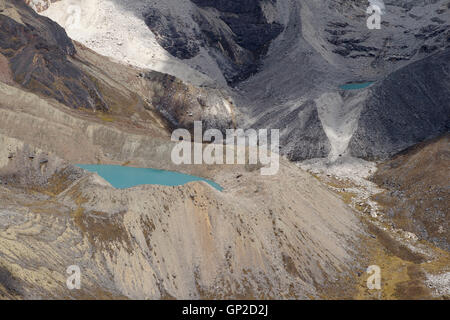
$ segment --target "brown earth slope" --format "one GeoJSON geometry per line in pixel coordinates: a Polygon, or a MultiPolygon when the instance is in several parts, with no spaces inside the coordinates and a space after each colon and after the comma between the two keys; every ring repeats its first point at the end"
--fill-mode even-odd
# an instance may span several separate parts
{"type": "Polygon", "coordinates": [[[315,179],[292,164],[283,161],[278,175],[270,177],[261,176],[258,171],[247,171],[242,167],[228,167],[215,176],[225,189],[222,193],[202,182],[191,183],[181,187],[172,187],[149,185],[123,190],[114,189],[97,176],[88,174],[51,155],[0,135],[0,142],[18,145],[14,158],[8,160],[7,154],[0,155],[4,164],[0,164],[0,254],[0,298],[28,299],[33,298],[110,298],[161,299],[174,297],[179,299],[200,298],[316,298],[332,288],[350,286],[349,279],[361,267],[357,259],[359,238],[363,232],[356,216],[347,206],[315,179]],[[75,291],[67,290],[65,269],[71,265],[79,265],[82,271],[82,290],[75,291]]]}
{"type": "Polygon", "coordinates": [[[388,191],[377,196],[375,200],[384,206],[385,214],[391,218],[396,227],[412,232],[446,250],[450,250],[449,208],[450,204],[449,189],[450,173],[449,169],[450,157],[450,146],[449,141],[450,133],[439,138],[422,143],[399,154],[391,160],[381,164],[372,180],[388,191]]]}

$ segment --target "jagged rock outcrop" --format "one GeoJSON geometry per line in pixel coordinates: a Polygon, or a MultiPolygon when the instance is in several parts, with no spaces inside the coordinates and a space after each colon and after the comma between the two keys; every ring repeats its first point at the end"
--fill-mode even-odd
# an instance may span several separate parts
{"type": "Polygon", "coordinates": [[[182,82],[182,81],[172,76],[152,71],[153,72],[143,72],[138,75],[145,81],[145,87],[149,88],[146,94],[149,105],[147,108],[151,110],[157,110],[165,119],[172,130],[179,128],[185,128],[192,131],[194,127],[194,121],[202,121],[204,130],[211,129],[217,129],[224,131],[235,126],[234,117],[236,111],[232,99],[228,97],[220,90],[199,88],[182,82]]]}
{"type": "Polygon", "coordinates": [[[282,148],[282,152],[291,160],[318,158],[327,157],[331,150],[331,145],[325,133],[324,128],[318,113],[316,102],[313,100],[309,100],[294,108],[281,112],[275,110],[268,113],[257,121],[253,126],[257,128],[264,128],[270,122],[271,128],[287,128],[281,131],[282,135],[280,141],[282,148]],[[310,145],[315,145],[315,148],[311,148],[310,145]]]}
{"type": "Polygon", "coordinates": [[[146,23],[157,36],[159,43],[174,56],[183,59],[193,58],[199,54],[201,47],[207,48],[216,59],[218,64],[229,84],[234,84],[247,78],[256,72],[260,59],[265,55],[272,40],[282,32],[283,27],[279,22],[269,21],[270,17],[266,15],[267,11],[275,10],[276,0],[256,0],[244,1],[234,0],[222,1],[194,0],[192,1],[197,7],[192,17],[198,26],[187,26],[178,18],[156,8],[147,9],[143,14],[146,23]],[[194,28],[193,33],[185,33],[186,28],[194,28]]]}

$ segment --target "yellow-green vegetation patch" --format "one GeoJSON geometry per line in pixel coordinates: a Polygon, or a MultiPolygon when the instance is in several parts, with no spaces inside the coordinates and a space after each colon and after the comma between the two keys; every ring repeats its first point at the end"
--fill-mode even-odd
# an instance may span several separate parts
{"type": "Polygon", "coordinates": [[[104,113],[100,113],[98,117],[103,121],[106,122],[114,122],[115,120],[112,116],[104,113]]]}
{"type": "Polygon", "coordinates": [[[388,300],[401,299],[434,299],[432,292],[426,283],[426,273],[438,274],[449,269],[450,254],[438,248],[427,242],[422,241],[422,243],[432,250],[436,257],[429,261],[419,254],[413,252],[397,240],[390,237],[389,233],[376,226],[368,219],[361,219],[365,224],[369,226],[369,231],[375,235],[376,239],[368,238],[363,240],[364,246],[368,252],[367,265],[376,265],[380,267],[381,271],[381,290],[372,290],[368,288],[367,281],[370,275],[363,271],[358,278],[357,293],[354,298],[357,299],[384,299],[388,300]]]}

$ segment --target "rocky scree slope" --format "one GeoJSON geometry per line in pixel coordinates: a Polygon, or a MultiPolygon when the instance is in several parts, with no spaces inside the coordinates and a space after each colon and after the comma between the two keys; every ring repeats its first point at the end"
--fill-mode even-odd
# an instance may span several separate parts
{"type": "Polygon", "coordinates": [[[283,33],[274,40],[259,72],[239,85],[239,98],[237,103],[248,118],[242,123],[259,128],[282,128],[283,152],[293,160],[335,156],[333,149],[341,149],[338,155],[346,153],[367,159],[382,158],[392,155],[404,148],[441,133],[447,119],[449,103],[445,99],[448,95],[448,56],[450,11],[446,2],[415,2],[407,6],[402,2],[387,2],[381,30],[369,30],[366,25],[367,16],[365,12],[368,4],[364,1],[303,1],[292,2],[283,33]],[[378,81],[377,87],[356,91],[343,91],[338,88],[344,83],[378,81]],[[396,125],[412,114],[416,114],[414,129],[420,127],[422,122],[428,124],[413,134],[408,126],[396,125]],[[392,73],[401,69],[397,74],[405,76],[394,86],[392,73]],[[372,94],[375,90],[391,93],[382,98],[372,94]],[[347,46],[349,54],[341,55],[338,50],[342,46],[347,46]],[[335,145],[336,141],[346,141],[348,147],[335,145]],[[435,48],[430,52],[420,48],[431,45],[435,48]],[[416,102],[411,97],[419,94],[423,95],[416,102]],[[312,105],[309,112],[304,112],[307,105],[312,105]],[[368,112],[372,115],[371,120],[366,118],[368,112]],[[358,117],[363,109],[363,118],[358,117]],[[422,60],[421,64],[410,65],[422,60]],[[413,110],[408,116],[406,110],[413,110]],[[435,83],[429,86],[423,83],[435,83]],[[437,30],[428,34],[431,29],[437,30]],[[438,119],[439,114],[444,118],[438,119]]]}
{"type": "Polygon", "coordinates": [[[392,159],[381,164],[372,179],[381,187],[387,191],[374,197],[384,208],[383,210],[387,218],[391,219],[396,227],[412,232],[421,238],[432,242],[444,250],[450,251],[449,206],[449,176],[448,165],[450,156],[449,141],[449,133],[441,137],[420,144],[408,149],[397,155],[392,159]]]}
{"type": "Polygon", "coordinates": [[[223,173],[223,184],[229,190],[220,192],[203,183],[192,183],[181,187],[143,186],[125,190],[117,190],[95,175],[86,173],[47,153],[10,138],[0,136],[2,142],[17,146],[14,158],[0,165],[0,209],[0,293],[2,297],[19,299],[42,298],[118,298],[125,297],[138,299],[191,298],[304,298],[318,296],[329,289],[348,285],[348,279],[340,281],[341,277],[352,276],[359,262],[354,260],[358,240],[362,232],[358,219],[339,199],[313,178],[290,164],[283,166],[279,176],[263,180],[258,173],[245,172],[237,168],[223,173]],[[66,267],[77,264],[83,272],[83,290],[69,291],[66,286],[66,267]],[[237,173],[244,182],[233,186],[237,173]],[[286,195],[285,187],[293,191],[286,195]]]}
{"type": "Polygon", "coordinates": [[[195,120],[203,120],[206,128],[232,128],[233,102],[222,91],[212,89],[207,90],[185,83],[174,77],[157,72],[122,66],[99,56],[91,52],[81,45],[71,41],[61,27],[49,19],[38,15],[21,1],[4,1],[5,9],[0,15],[3,26],[1,30],[0,59],[0,66],[6,75],[3,81],[46,97],[53,98],[69,107],[86,111],[99,111],[105,114],[103,118],[120,118],[126,122],[135,121],[136,117],[161,123],[163,128],[155,129],[164,134],[169,129],[181,127],[192,128],[195,120]],[[117,69],[125,74],[120,74],[117,69]]]}
{"type": "MultiPolygon", "coordinates": [[[[226,95],[231,94],[235,103],[236,125],[242,127],[282,129],[282,152],[294,161],[326,156],[333,158],[345,153],[368,159],[385,158],[404,148],[440,133],[442,129],[441,121],[426,126],[414,134],[399,125],[403,112],[391,112],[394,107],[400,110],[413,110],[419,117],[416,121],[426,123],[434,120],[443,107],[432,110],[429,117],[424,107],[425,99],[419,99],[418,106],[411,104],[412,87],[420,83],[437,83],[445,81],[445,60],[447,56],[443,53],[449,45],[449,30],[450,10],[446,1],[391,1],[386,3],[381,30],[369,30],[366,25],[368,1],[296,1],[292,0],[262,1],[207,1],[171,0],[162,2],[97,0],[88,4],[80,0],[80,6],[99,13],[100,18],[82,22],[79,26],[66,26],[70,34],[88,46],[124,61],[158,69],[192,83],[207,83],[208,88],[223,87],[226,95]],[[414,76],[402,78],[403,83],[383,99],[391,105],[382,108],[378,97],[369,88],[362,93],[341,92],[338,87],[349,82],[378,81],[380,86],[393,86],[388,77],[391,73],[431,56],[437,57],[428,64],[435,72],[415,69],[414,76]],[[111,15],[133,23],[112,25],[108,24],[111,15]],[[369,122],[366,110],[360,122],[360,111],[376,105],[371,113],[369,122]],[[124,35],[134,34],[132,42],[124,35]],[[140,48],[137,56],[132,48],[140,48]]],[[[42,13],[64,24],[68,2],[59,1],[42,13]]],[[[440,84],[437,88],[422,86],[422,96],[448,95],[448,87],[440,84]]]]}
{"type": "Polygon", "coordinates": [[[448,131],[450,127],[450,48],[414,63],[391,74],[368,90],[370,95],[363,104],[359,119],[357,128],[349,144],[350,153],[355,156],[370,159],[387,158],[417,143],[437,136],[448,131]]]}

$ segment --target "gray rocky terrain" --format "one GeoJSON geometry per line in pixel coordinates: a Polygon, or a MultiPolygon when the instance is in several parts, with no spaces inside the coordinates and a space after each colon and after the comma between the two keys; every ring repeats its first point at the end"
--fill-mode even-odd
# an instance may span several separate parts
{"type": "Polygon", "coordinates": [[[449,117],[450,111],[450,50],[446,50],[414,63],[391,74],[379,83],[375,84],[370,90],[370,95],[364,105],[360,115],[358,128],[352,138],[349,147],[353,155],[366,158],[387,158],[421,141],[440,135],[448,131],[450,127],[449,117]]]}
{"type": "Polygon", "coordinates": [[[258,0],[235,1],[181,0],[150,1],[88,0],[59,1],[41,0],[0,0],[0,223],[0,299],[50,299],[235,299],[325,299],[329,298],[388,299],[445,298],[448,291],[449,260],[447,234],[438,227],[449,220],[444,201],[435,202],[428,192],[425,200],[419,182],[428,187],[439,182],[439,198],[446,199],[447,181],[439,174],[448,152],[447,140],[391,160],[393,154],[448,131],[450,87],[449,2],[442,0],[385,1],[381,30],[369,30],[366,25],[368,1],[258,0]],[[281,129],[280,171],[274,176],[260,176],[259,165],[175,165],[171,160],[171,132],[178,127],[191,129],[195,120],[202,120],[205,129],[250,128],[281,129]],[[213,180],[225,189],[221,192],[200,181],[177,187],[149,185],[117,190],[99,176],[80,169],[75,164],[108,164],[178,171],[213,180]],[[356,158],[383,160],[374,179],[387,192],[373,197],[371,185],[362,176],[358,186],[352,178],[358,165],[371,174],[377,165],[356,158]],[[368,291],[363,274],[367,265],[382,266],[385,286],[378,296],[368,291]],[[82,290],[68,290],[66,268],[71,265],[81,266],[82,290]],[[328,166],[328,173],[306,172],[292,162],[317,158],[328,166]],[[342,90],[341,85],[370,81],[374,84],[361,90],[342,90]],[[427,220],[429,206],[436,205],[431,222],[427,220]],[[71,17],[73,6],[78,6],[82,15],[71,17]],[[330,174],[347,170],[344,178],[330,174]],[[409,206],[418,207],[410,216],[409,206]],[[422,179],[431,171],[433,179],[422,179]]]}
{"type": "MultiPolygon", "coordinates": [[[[402,149],[446,131],[449,111],[448,62],[450,8],[447,1],[386,1],[381,20],[381,29],[370,30],[367,25],[369,1],[256,0],[242,1],[173,0],[161,2],[135,1],[93,1],[89,5],[80,0],[80,6],[100,12],[114,12],[115,16],[130,15],[145,39],[144,23],[149,37],[154,37],[156,44],[145,54],[159,56],[159,46],[168,52],[159,68],[181,79],[187,79],[186,74],[195,75],[188,81],[200,82],[208,88],[221,88],[235,103],[236,122],[239,127],[273,128],[282,130],[282,153],[294,161],[327,157],[332,158],[345,153],[368,159],[385,158],[402,149]],[[343,84],[375,80],[377,84],[355,99],[354,94],[338,89],[343,84]],[[405,120],[400,110],[414,110],[415,117],[405,120]],[[439,122],[421,127],[421,123],[428,123],[441,114],[439,122]],[[402,83],[394,88],[395,77],[402,76],[402,83]],[[421,97],[437,97],[430,100],[413,98],[420,92],[421,97]],[[403,121],[409,122],[408,126],[398,125],[403,121]],[[341,145],[336,145],[336,140],[346,141],[341,145]],[[401,69],[395,76],[390,74],[401,69]]],[[[90,32],[93,25],[100,29],[100,22],[92,19],[69,32],[72,37],[115,58],[121,54],[125,60],[154,68],[145,55],[138,57],[120,40],[117,45],[106,41],[110,36],[107,31],[90,32]]],[[[52,5],[44,14],[63,24],[67,17],[61,14],[68,7],[61,1],[52,5]]],[[[116,33],[131,34],[133,29],[117,28],[116,33]]],[[[171,111],[167,109],[166,115],[169,119],[171,111]]]]}

